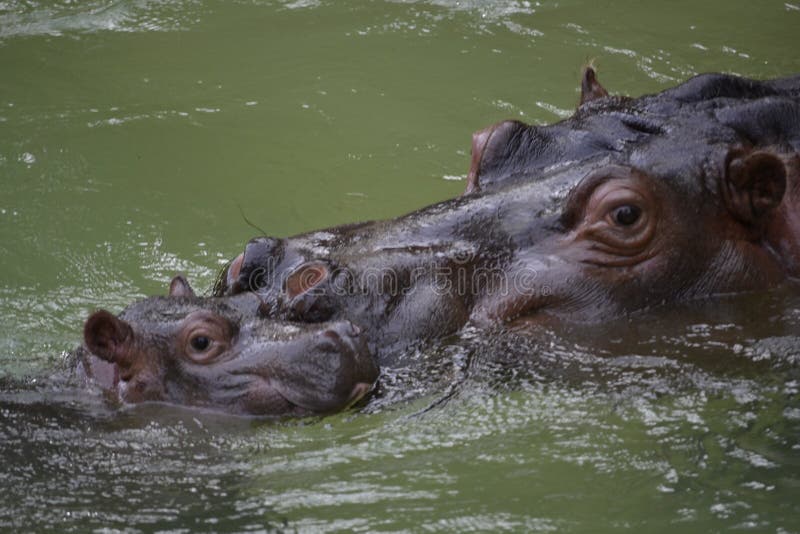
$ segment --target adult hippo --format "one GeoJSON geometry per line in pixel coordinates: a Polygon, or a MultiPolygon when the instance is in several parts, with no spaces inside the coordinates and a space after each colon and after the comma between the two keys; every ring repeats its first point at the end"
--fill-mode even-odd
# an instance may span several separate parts
{"type": "Polygon", "coordinates": [[[336,412],[356,402],[370,390],[377,379],[378,370],[357,328],[348,321],[335,321],[322,324],[294,324],[263,319],[258,315],[259,300],[247,294],[231,298],[198,298],[183,277],[176,277],[171,284],[169,297],[152,297],[128,306],[118,317],[104,310],[93,313],[84,325],[84,346],[77,351],[78,372],[123,402],[130,403],[156,401],[209,408],[239,414],[281,416],[295,416],[336,412]]]}
{"type": "Polygon", "coordinates": [[[666,303],[771,287],[800,275],[800,76],[763,82],[722,74],[701,75],[662,93],[633,99],[609,96],[590,69],[584,70],[581,103],[573,117],[553,125],[537,127],[510,120],[475,133],[466,194],[395,219],[340,226],[283,239],[254,238],[221,276],[215,293],[220,296],[254,292],[262,299],[262,310],[272,318],[306,322],[349,320],[364,328],[370,347],[382,363],[411,342],[445,336],[467,323],[488,324],[553,316],[592,322],[666,303]]]}

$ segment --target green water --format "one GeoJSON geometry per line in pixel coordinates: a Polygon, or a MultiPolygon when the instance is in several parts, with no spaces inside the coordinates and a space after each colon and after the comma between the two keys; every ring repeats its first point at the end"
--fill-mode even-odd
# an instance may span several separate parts
{"type": "Polygon", "coordinates": [[[136,297],[162,293],[174,272],[185,272],[197,287],[207,290],[221,265],[259,232],[244,219],[276,237],[357,220],[391,217],[462,192],[471,132],[506,117],[544,124],[569,115],[577,99],[580,66],[593,59],[608,90],[632,96],[661,90],[700,72],[721,71],[762,78],[800,73],[800,2],[642,2],[314,1],[3,1],[0,6],[0,375],[29,386],[0,386],[0,528],[12,531],[331,531],[800,532],[800,301],[793,290],[733,299],[702,308],[592,328],[541,330],[488,342],[472,332],[411,356],[442,372],[440,384],[417,392],[400,375],[386,377],[388,393],[356,411],[321,420],[277,423],[248,421],[157,405],[114,411],[92,395],[38,384],[78,342],[84,317],[99,306],[117,311],[136,297]]]}

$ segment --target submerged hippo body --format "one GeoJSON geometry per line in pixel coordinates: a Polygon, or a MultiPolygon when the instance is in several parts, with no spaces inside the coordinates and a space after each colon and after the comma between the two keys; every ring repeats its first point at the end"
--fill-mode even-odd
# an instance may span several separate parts
{"type": "Polygon", "coordinates": [[[128,306],[118,317],[102,310],[91,315],[84,326],[84,346],[78,350],[79,372],[125,403],[159,401],[250,415],[290,416],[331,413],[349,406],[369,391],[377,378],[378,370],[357,328],[346,320],[309,325],[286,323],[261,318],[258,313],[259,301],[252,294],[223,299],[196,297],[184,280],[179,277],[173,280],[170,297],[152,297],[128,306]]]}
{"type": "Polygon", "coordinates": [[[469,322],[485,324],[553,315],[579,321],[593,321],[671,302],[770,287],[800,275],[800,77],[764,82],[723,75],[704,75],[656,95],[634,99],[608,96],[589,69],[584,73],[582,103],[573,118],[542,128],[508,120],[476,133],[466,193],[461,197],[436,204],[396,219],[341,226],[282,239],[263,237],[252,240],[221,276],[216,293],[221,296],[255,291],[262,301],[262,311],[277,319],[311,322],[349,319],[364,329],[371,347],[381,362],[411,342],[448,335],[469,322]]]}

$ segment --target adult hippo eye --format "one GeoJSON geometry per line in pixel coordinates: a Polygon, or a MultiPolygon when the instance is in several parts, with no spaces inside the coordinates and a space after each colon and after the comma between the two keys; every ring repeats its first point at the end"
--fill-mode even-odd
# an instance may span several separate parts
{"type": "Polygon", "coordinates": [[[619,225],[624,226],[632,226],[638,221],[641,215],[642,211],[638,206],[632,205],[624,205],[614,209],[611,215],[614,222],[619,225]]]}
{"type": "Polygon", "coordinates": [[[211,340],[206,336],[202,335],[198,335],[191,338],[190,344],[193,349],[198,352],[204,352],[209,348],[211,344],[211,340]]]}
{"type": "Polygon", "coordinates": [[[570,236],[578,246],[574,249],[584,263],[600,266],[633,266],[650,256],[661,211],[659,204],[656,199],[659,192],[655,181],[648,176],[632,169],[612,166],[600,169],[584,178],[584,189],[578,189],[573,198],[576,206],[582,204],[580,210],[582,216],[570,236]]]}

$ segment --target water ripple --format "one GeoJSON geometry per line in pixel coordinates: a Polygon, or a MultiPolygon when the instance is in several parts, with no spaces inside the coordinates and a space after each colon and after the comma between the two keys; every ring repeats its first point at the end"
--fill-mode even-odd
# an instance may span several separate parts
{"type": "Polygon", "coordinates": [[[95,0],[76,2],[65,0],[54,2],[41,2],[26,0],[8,0],[0,4],[0,39],[24,36],[46,35],[57,36],[68,34],[93,33],[103,31],[128,32],[171,31],[185,29],[197,22],[196,15],[192,14],[191,6],[196,6],[198,2],[194,0],[182,0],[174,3],[164,0],[137,0],[114,2],[95,0]]]}

